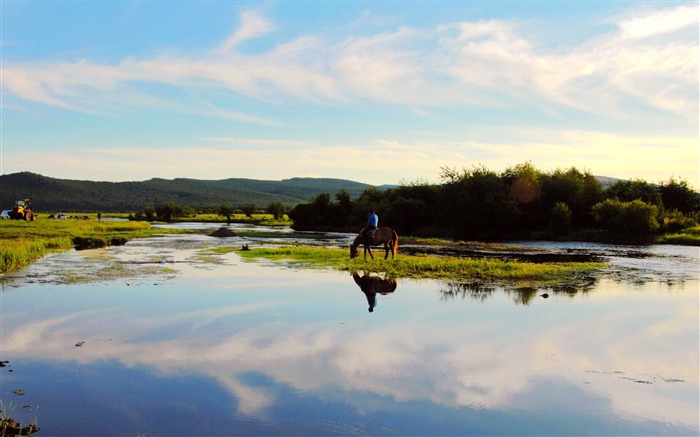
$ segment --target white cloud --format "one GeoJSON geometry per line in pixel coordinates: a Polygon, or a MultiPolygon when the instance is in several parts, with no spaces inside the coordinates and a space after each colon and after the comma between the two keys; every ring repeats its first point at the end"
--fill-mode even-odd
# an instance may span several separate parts
{"type": "MultiPolygon", "coordinates": [[[[143,161],[135,164],[119,152],[138,149],[143,139],[128,139],[130,149],[105,150],[103,156],[90,149],[80,153],[97,168],[103,168],[106,156],[113,171],[95,176],[101,179],[147,179],[154,176],[223,178],[243,172],[246,177],[338,176],[370,183],[384,183],[437,175],[441,166],[480,164],[496,169],[530,160],[543,169],[572,165],[615,177],[635,176],[653,180],[668,178],[672,173],[699,187],[697,140],[686,133],[698,127],[698,65],[697,17],[687,18],[691,5],[625,15],[615,30],[593,36],[579,45],[551,50],[521,32],[518,23],[499,20],[457,21],[428,28],[406,27],[361,34],[306,33],[289,38],[264,51],[240,51],[240,43],[264,36],[275,29],[275,23],[254,11],[242,13],[240,26],[223,42],[197,54],[170,50],[167,55],[129,57],[110,65],[92,60],[20,63],[5,59],[3,68],[4,110],[40,114],[42,107],[30,105],[34,102],[100,117],[116,113],[136,116],[145,109],[188,114],[202,119],[227,120],[273,130],[239,134],[234,130],[192,133],[192,138],[208,138],[230,149],[194,144],[165,158],[158,148],[142,147],[143,161]],[[311,129],[292,138],[291,129],[303,131],[278,115],[299,108],[319,116],[334,115],[339,138],[332,144],[320,144],[311,129]],[[379,140],[368,139],[356,132],[369,105],[392,117],[392,132],[399,132],[405,113],[427,122],[413,139],[410,127],[403,133],[370,133],[379,140]],[[528,129],[512,135],[510,112],[525,110],[557,123],[557,128],[528,129]],[[465,130],[458,125],[462,113],[467,124],[471,115],[494,116],[476,137],[474,122],[465,130]],[[613,133],[617,121],[627,129],[639,125],[640,134],[613,133]],[[562,133],[579,131],[579,142],[562,133]],[[206,176],[194,173],[199,165],[207,169],[206,176]],[[270,168],[269,162],[277,162],[284,170],[270,168]],[[279,138],[288,145],[274,144],[270,138],[279,138]],[[194,172],[183,176],[183,168],[194,172]]],[[[15,153],[6,133],[4,170],[33,161],[35,170],[56,177],[70,177],[79,166],[85,178],[83,162],[72,165],[65,151],[28,156],[28,150],[15,153]],[[59,170],[51,162],[66,162],[59,170]]]]}
{"type": "Polygon", "coordinates": [[[274,23],[255,11],[246,11],[241,13],[240,18],[241,22],[239,27],[230,35],[228,39],[221,44],[218,51],[228,52],[234,49],[242,42],[259,37],[268,33],[275,29],[274,23]]]}
{"type": "MultiPolygon", "coordinates": [[[[106,105],[111,96],[108,90],[125,89],[129,83],[160,83],[188,89],[223,89],[274,102],[289,97],[310,101],[317,98],[330,101],[343,101],[349,98],[368,98],[379,102],[435,107],[439,106],[510,104],[535,106],[565,105],[591,112],[619,117],[631,106],[620,103],[627,99],[693,119],[697,114],[697,92],[698,63],[698,40],[656,41],[652,37],[670,29],[666,24],[694,9],[688,6],[622,21],[620,34],[600,35],[595,43],[574,47],[567,53],[550,53],[520,35],[513,24],[496,20],[454,23],[429,29],[402,28],[367,36],[343,36],[337,41],[307,34],[279,44],[271,51],[246,55],[234,50],[240,42],[263,35],[275,27],[271,21],[253,12],[242,13],[240,26],[219,48],[199,55],[162,56],[142,59],[126,59],[117,65],[103,65],[88,61],[34,64],[17,64],[6,61],[4,87],[24,99],[72,109],[106,105]],[[652,28],[643,41],[628,38],[638,28],[647,29],[646,23],[652,28]]],[[[698,23],[696,18],[682,21],[681,29],[698,23]]]]}
{"type": "Polygon", "coordinates": [[[691,26],[697,26],[699,21],[700,13],[697,3],[690,5],[683,5],[679,6],[674,9],[667,9],[648,12],[645,14],[622,21],[618,24],[624,38],[643,38],[670,33],[691,26]]]}
{"type": "MultiPolygon", "coordinates": [[[[299,324],[287,319],[269,323],[235,325],[238,314],[249,314],[254,321],[288,303],[276,299],[212,308],[179,311],[163,315],[145,311],[131,312],[126,324],[120,311],[108,310],[67,313],[37,322],[30,313],[11,314],[3,334],[4,352],[17,358],[90,363],[114,359],[126,365],[152,369],[155,374],[179,374],[184,370],[215,378],[239,400],[238,410],[241,414],[262,414],[277,401],[275,393],[257,385],[246,384],[241,375],[255,371],[300,392],[325,397],[324,387],[337,387],[337,397],[352,406],[357,392],[373,393],[389,402],[427,401],[438,405],[501,409],[524,404],[517,396],[526,394],[538,378],[564,382],[613,404],[616,414],[637,417],[662,417],[680,425],[698,427],[697,409],[692,400],[698,382],[697,351],[679,348],[693,332],[698,309],[690,286],[679,290],[677,308],[657,312],[654,302],[669,297],[651,290],[659,284],[647,284],[640,294],[648,301],[633,313],[613,312],[548,320],[544,325],[534,320],[530,330],[500,329],[498,320],[440,317],[438,313],[407,313],[405,319],[392,321],[390,326],[350,319],[347,326],[331,319],[299,324]],[[639,310],[655,316],[647,329],[631,329],[630,319],[639,316],[639,310]],[[624,378],[656,379],[655,389],[629,390],[636,383],[624,378]],[[674,388],[662,384],[665,377],[684,381],[674,388]],[[615,340],[602,347],[597,340],[610,337],[610,332],[616,332],[615,340]],[[79,351],[67,346],[81,338],[87,342],[79,351]]],[[[291,270],[262,271],[258,264],[247,264],[243,267],[215,266],[205,274],[207,284],[226,283],[230,293],[231,275],[252,275],[251,286],[257,290],[261,284],[255,275],[288,284],[318,283],[291,270]]],[[[582,299],[598,306],[624,307],[624,299],[614,282],[607,282],[593,295],[582,299]]],[[[141,247],[119,249],[121,256],[132,261],[141,247]]],[[[343,279],[323,277],[324,285],[336,280],[338,288],[349,284],[343,279]]],[[[186,263],[173,263],[175,270],[186,269],[186,263]]],[[[420,290],[430,290],[429,283],[420,290]]]]}

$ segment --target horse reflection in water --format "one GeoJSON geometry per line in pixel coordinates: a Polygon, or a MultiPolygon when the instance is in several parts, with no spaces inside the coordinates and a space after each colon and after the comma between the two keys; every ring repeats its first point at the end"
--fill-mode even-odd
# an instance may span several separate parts
{"type": "Polygon", "coordinates": [[[385,279],[377,276],[373,276],[366,274],[361,276],[357,273],[353,273],[353,278],[362,291],[366,296],[369,306],[368,311],[373,312],[376,305],[376,295],[379,294],[385,295],[394,292],[397,286],[397,281],[394,279],[385,279]]]}

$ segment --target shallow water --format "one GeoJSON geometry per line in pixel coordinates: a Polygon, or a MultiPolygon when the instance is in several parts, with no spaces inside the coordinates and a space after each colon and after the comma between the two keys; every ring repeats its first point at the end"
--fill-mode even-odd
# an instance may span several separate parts
{"type": "Polygon", "coordinates": [[[613,266],[584,290],[515,290],[498,287],[473,288],[439,281],[399,280],[394,284],[333,271],[297,270],[264,262],[244,262],[236,254],[202,255],[199,248],[260,242],[189,235],[136,240],[122,247],[52,255],[4,280],[1,295],[2,360],[10,363],[0,370],[2,406],[12,405],[14,419],[39,422],[40,435],[540,435],[698,435],[699,421],[698,248],[671,246],[638,247],[565,245],[564,249],[600,251],[613,266]],[[387,294],[367,295],[360,287],[380,287],[387,294]],[[69,279],[92,275],[95,281],[76,284],[69,279]]]}

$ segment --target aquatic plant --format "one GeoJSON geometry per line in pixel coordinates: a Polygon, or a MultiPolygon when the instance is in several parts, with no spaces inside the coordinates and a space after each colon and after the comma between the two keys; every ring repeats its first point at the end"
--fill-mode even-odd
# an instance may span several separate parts
{"type": "Polygon", "coordinates": [[[37,426],[38,419],[36,415],[35,415],[32,421],[29,425],[23,427],[21,423],[12,418],[15,408],[14,404],[10,402],[7,404],[0,400],[0,437],[21,436],[32,436],[41,429],[37,426]]]}

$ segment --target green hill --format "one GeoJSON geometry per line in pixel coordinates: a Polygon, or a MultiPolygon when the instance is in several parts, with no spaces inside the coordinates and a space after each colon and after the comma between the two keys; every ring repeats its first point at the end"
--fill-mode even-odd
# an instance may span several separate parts
{"type": "Polygon", "coordinates": [[[78,211],[132,212],[151,206],[157,206],[171,203],[196,207],[213,207],[228,203],[235,207],[252,204],[264,207],[274,202],[280,202],[289,207],[309,200],[321,193],[334,194],[345,188],[354,199],[372,185],[347,180],[326,178],[295,178],[277,181],[235,178],[219,180],[205,180],[178,178],[172,180],[156,178],[138,182],[102,182],[78,180],[56,179],[29,172],[22,172],[0,176],[0,209],[10,209],[16,199],[29,198],[37,212],[78,211]]]}

